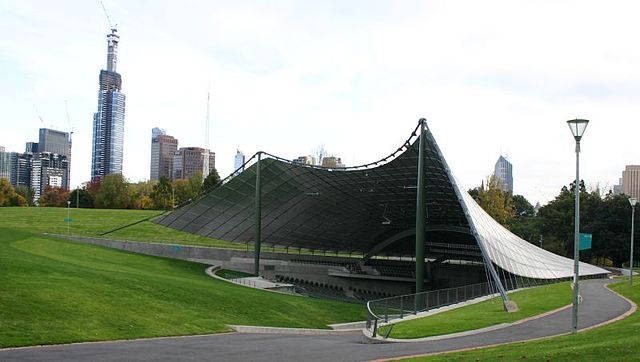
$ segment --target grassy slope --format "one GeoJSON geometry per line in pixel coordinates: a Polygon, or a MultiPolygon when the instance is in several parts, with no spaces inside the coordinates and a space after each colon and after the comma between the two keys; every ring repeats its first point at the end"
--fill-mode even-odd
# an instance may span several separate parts
{"type": "MultiPolygon", "coordinates": [[[[545,361],[636,361],[640,360],[640,314],[636,312],[627,318],[617,322],[589,331],[538,341],[515,343],[498,347],[412,359],[418,361],[507,361],[522,360],[545,361]]],[[[640,285],[636,284],[632,289],[627,282],[611,285],[612,289],[634,301],[636,304],[640,304],[640,285]]]]}
{"type": "Polygon", "coordinates": [[[398,323],[392,329],[391,338],[418,338],[453,333],[482,328],[502,323],[512,322],[562,307],[571,303],[571,290],[568,282],[564,282],[520,291],[510,294],[510,298],[518,304],[519,310],[513,313],[504,313],[501,300],[498,298],[424,318],[416,319],[398,323]]]}
{"type": "MultiPolygon", "coordinates": [[[[75,235],[100,237],[100,234],[161,213],[157,211],[133,210],[79,209],[70,208],[69,213],[72,220],[69,226],[70,234],[75,235]]],[[[108,239],[175,243],[241,249],[245,248],[244,244],[233,243],[199,236],[158,225],[150,221],[146,221],[127,228],[111,233],[103,237],[108,239]]],[[[67,208],[0,208],[0,227],[5,227],[26,231],[62,234],[67,234],[67,224],[64,220],[67,216],[67,208]]]]}
{"type": "Polygon", "coordinates": [[[363,320],[366,316],[364,308],[359,305],[283,295],[251,289],[216,280],[205,275],[203,265],[182,261],[152,257],[62,240],[0,227],[0,347],[145,337],[210,333],[228,331],[224,324],[241,324],[321,328],[331,323],[363,320]]]}

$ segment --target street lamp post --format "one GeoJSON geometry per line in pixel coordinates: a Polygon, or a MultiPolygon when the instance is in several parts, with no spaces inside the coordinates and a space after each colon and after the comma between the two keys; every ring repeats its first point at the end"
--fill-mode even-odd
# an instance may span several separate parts
{"type": "Polygon", "coordinates": [[[70,215],[70,207],[71,201],[69,200],[67,200],[67,221],[67,234],[70,235],[70,220],[71,222],[70,215]]]}
{"type": "Polygon", "coordinates": [[[576,142],[575,150],[576,156],[576,168],[575,191],[575,212],[574,233],[574,269],[572,313],[572,333],[577,333],[578,316],[579,282],[579,236],[580,214],[580,191],[579,164],[580,142],[589,121],[584,119],[575,119],[567,121],[569,127],[576,142]]]}
{"type": "Polygon", "coordinates": [[[629,267],[630,273],[630,285],[633,286],[633,264],[634,242],[634,223],[635,207],[637,202],[636,198],[630,197],[629,201],[632,207],[631,229],[631,236],[630,257],[630,263],[629,267]]]}

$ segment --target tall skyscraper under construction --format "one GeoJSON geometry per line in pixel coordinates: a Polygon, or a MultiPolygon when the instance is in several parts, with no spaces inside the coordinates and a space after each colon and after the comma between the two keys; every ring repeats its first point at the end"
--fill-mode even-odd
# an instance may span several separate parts
{"type": "Polygon", "coordinates": [[[99,86],[98,109],[93,118],[93,133],[92,166],[91,175],[92,179],[101,178],[109,174],[122,173],[125,106],[125,96],[121,91],[122,80],[120,74],[116,72],[117,60],[117,51],[119,39],[116,28],[112,28],[111,33],[107,35],[108,48],[107,55],[107,70],[100,70],[99,86]]]}

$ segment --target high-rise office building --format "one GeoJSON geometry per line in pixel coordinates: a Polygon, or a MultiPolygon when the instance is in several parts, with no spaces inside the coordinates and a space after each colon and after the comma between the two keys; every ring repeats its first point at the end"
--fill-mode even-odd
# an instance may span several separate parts
{"type": "Polygon", "coordinates": [[[513,194],[513,182],[512,165],[506,158],[501,155],[495,165],[494,175],[498,180],[501,183],[503,192],[513,194]]]}
{"type": "Polygon", "coordinates": [[[25,147],[25,151],[23,152],[30,153],[34,153],[38,152],[38,150],[39,144],[35,142],[26,142],[25,147]]]}
{"type": "MultiPolygon", "coordinates": [[[[173,166],[173,180],[183,179],[187,179],[195,175],[198,171],[203,173],[203,177],[209,176],[204,171],[204,156],[206,153],[206,149],[198,147],[184,147],[175,152],[173,166]]],[[[215,152],[209,152],[209,170],[214,169],[215,167],[215,152]]]]}
{"type": "Polygon", "coordinates": [[[49,152],[40,152],[32,155],[29,170],[29,185],[34,191],[34,201],[38,200],[41,194],[45,191],[47,187],[53,187],[69,189],[68,171],[69,165],[67,156],[49,152]]]}
{"type": "Polygon", "coordinates": [[[119,39],[115,27],[107,37],[108,48],[107,55],[107,70],[100,70],[99,86],[98,109],[93,118],[93,141],[91,179],[102,178],[108,174],[122,173],[124,130],[125,106],[125,96],[121,91],[122,82],[121,75],[116,72],[117,60],[117,51],[119,39]]]}
{"type": "Polygon", "coordinates": [[[11,152],[11,171],[10,182],[14,188],[20,186],[31,187],[31,168],[33,156],[33,153],[29,152],[21,153],[11,152]]]}
{"type": "Polygon", "coordinates": [[[323,167],[332,168],[344,168],[345,166],[342,162],[340,157],[331,156],[327,156],[322,159],[322,165],[323,167]]]}
{"type": "Polygon", "coordinates": [[[39,133],[38,152],[48,152],[66,156],[69,157],[71,153],[71,144],[69,136],[69,133],[45,128],[39,129],[39,133]]]}
{"type": "Polygon", "coordinates": [[[70,170],[71,140],[68,133],[50,129],[42,128],[39,132],[39,142],[26,142],[24,153],[10,152],[5,152],[3,147],[0,151],[0,178],[8,178],[13,187],[22,186],[33,189],[34,197],[32,201],[37,203],[38,199],[47,187],[55,187],[69,190],[70,186],[70,170]]]}
{"type": "Polygon", "coordinates": [[[150,180],[159,180],[163,175],[171,179],[173,176],[173,159],[178,147],[178,140],[171,136],[166,134],[165,130],[158,128],[152,128],[151,150],[150,171],[150,180]]]}
{"type": "Polygon", "coordinates": [[[635,197],[636,199],[640,199],[640,165],[627,165],[624,170],[622,174],[621,184],[622,186],[622,193],[623,193],[630,197],[635,197]]]}
{"type": "Polygon", "coordinates": [[[11,165],[12,153],[10,152],[5,152],[5,148],[0,146],[0,179],[4,178],[10,181],[11,179],[11,165]]]}
{"type": "Polygon", "coordinates": [[[238,149],[236,154],[234,158],[234,174],[238,174],[245,170],[243,166],[245,162],[245,155],[238,149]]]}
{"type": "Polygon", "coordinates": [[[615,195],[618,195],[623,193],[623,179],[621,178],[619,178],[618,184],[614,185],[612,190],[615,195]]]}
{"type": "Polygon", "coordinates": [[[64,176],[65,183],[63,187],[66,189],[70,188],[71,151],[72,145],[70,133],[45,128],[41,128],[39,131],[39,140],[37,148],[37,153],[51,153],[63,156],[65,157],[66,163],[65,170],[67,174],[64,176]]]}
{"type": "Polygon", "coordinates": [[[315,164],[315,160],[313,156],[301,156],[291,161],[294,163],[308,165],[313,165],[315,164]]]}

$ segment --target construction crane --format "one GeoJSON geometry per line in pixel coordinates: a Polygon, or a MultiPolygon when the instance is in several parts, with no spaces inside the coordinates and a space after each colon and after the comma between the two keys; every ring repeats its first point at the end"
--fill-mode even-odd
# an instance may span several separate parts
{"type": "MultiPolygon", "coordinates": [[[[37,107],[34,103],[33,106],[35,112],[41,123],[42,127],[46,127],[46,124],[37,107]]],[[[49,128],[53,129],[53,124],[49,124],[49,128]]]]}
{"type": "Polygon", "coordinates": [[[72,136],[74,132],[74,128],[69,114],[68,107],[68,103],[66,99],[65,102],[65,110],[68,123],[69,135],[69,143],[71,148],[72,139],[72,136]]]}
{"type": "Polygon", "coordinates": [[[34,103],[33,106],[35,112],[37,116],[41,122],[41,123],[44,127],[45,123],[43,119],[38,110],[37,106],[34,103]]]}
{"type": "Polygon", "coordinates": [[[117,24],[114,25],[112,22],[108,12],[103,2],[101,0],[100,3],[101,5],[111,30],[115,30],[117,28],[117,24]]]}

